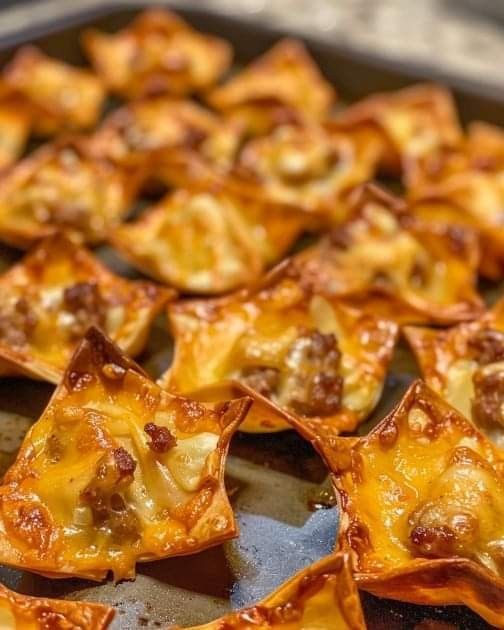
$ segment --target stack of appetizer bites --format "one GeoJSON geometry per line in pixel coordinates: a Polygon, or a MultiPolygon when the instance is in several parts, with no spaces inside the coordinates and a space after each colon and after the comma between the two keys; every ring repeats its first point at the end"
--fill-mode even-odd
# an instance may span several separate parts
{"type": "MultiPolygon", "coordinates": [[[[469,606],[489,623],[504,628],[504,301],[487,310],[477,284],[479,276],[496,282],[504,277],[504,131],[479,121],[462,130],[450,92],[434,84],[370,96],[345,108],[301,42],[285,39],[228,78],[233,52],[227,41],[198,31],[177,16],[159,9],[146,11],[118,33],[83,32],[82,44],[94,70],[73,67],[32,47],[21,47],[0,74],[0,240],[8,247],[30,250],[0,275],[0,375],[42,379],[57,386],[47,408],[30,430],[0,486],[0,563],[54,577],[134,579],[136,563],[196,552],[238,535],[224,483],[225,458],[234,431],[265,433],[293,430],[312,443],[326,464],[335,488],[341,519],[335,553],[304,569],[260,603],[198,628],[202,629],[365,629],[357,588],[412,603],[469,606]],[[350,436],[378,405],[400,331],[410,344],[425,380],[413,383],[400,404],[366,436],[350,436]],[[142,354],[154,321],[164,310],[175,347],[172,364],[155,383],[131,357],[142,354]],[[129,263],[128,278],[117,275],[102,262],[105,243],[129,263]],[[403,192],[396,197],[375,182],[385,175],[403,192]],[[108,93],[125,101],[102,119],[108,93]],[[25,147],[34,137],[47,142],[25,156],[25,147]]],[[[26,597],[0,586],[0,626],[8,628],[102,629],[108,626],[114,611],[104,605],[26,597]]]]}

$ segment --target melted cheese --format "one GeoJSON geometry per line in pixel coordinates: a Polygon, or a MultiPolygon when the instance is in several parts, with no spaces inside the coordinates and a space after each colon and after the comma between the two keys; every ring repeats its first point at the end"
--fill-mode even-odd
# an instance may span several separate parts
{"type": "MultiPolygon", "coordinates": [[[[347,310],[335,300],[316,293],[305,292],[296,281],[280,276],[272,283],[265,282],[266,289],[244,292],[212,302],[176,304],[169,314],[176,339],[176,351],[173,365],[160,381],[173,391],[190,392],[230,379],[247,381],[247,373],[257,371],[261,379],[265,369],[272,370],[270,399],[281,408],[293,412],[291,397],[304,396],[303,386],[320,370],[343,379],[341,408],[323,419],[334,428],[354,426],[371,412],[379,398],[396,331],[394,324],[360,316],[357,312],[347,310]],[[317,367],[317,359],[309,358],[311,343],[328,344],[334,354],[328,365],[317,367]]],[[[252,417],[244,423],[243,430],[261,431],[252,417]]],[[[327,348],[318,361],[329,361],[327,348]]]]}
{"type": "Polygon", "coordinates": [[[23,345],[15,347],[8,334],[0,337],[0,359],[12,361],[16,367],[4,368],[4,373],[16,373],[16,369],[31,375],[57,383],[77,343],[89,325],[97,321],[120,346],[133,354],[141,351],[145,332],[165,302],[168,294],[148,283],[130,281],[114,275],[87,251],[62,236],[55,236],[43,241],[23,259],[0,277],[0,290],[4,299],[0,311],[12,319],[12,328],[23,328],[24,321],[16,311],[16,303],[20,300],[26,302],[29,320],[23,345]],[[86,308],[84,303],[79,303],[73,308],[65,302],[65,290],[71,290],[84,282],[97,288],[98,304],[86,308]]]}
{"type": "Polygon", "coordinates": [[[350,208],[348,221],[335,230],[334,236],[321,239],[317,244],[297,254],[296,258],[310,282],[335,295],[339,295],[358,307],[381,313],[390,318],[408,322],[417,319],[444,323],[469,319],[481,313],[483,305],[474,287],[477,258],[477,246],[470,232],[461,235],[460,251],[455,248],[448,233],[415,220],[403,221],[404,215],[394,206],[398,201],[384,196],[379,190],[368,186],[358,189],[349,203],[350,208]],[[337,240],[340,233],[341,243],[337,240]]]}
{"type": "Polygon", "coordinates": [[[223,167],[229,165],[233,159],[240,139],[240,134],[235,125],[224,123],[219,117],[195,103],[164,96],[158,96],[133,102],[111,113],[93,136],[92,145],[96,154],[105,156],[121,166],[140,168],[148,163],[149,175],[166,183],[179,186],[186,178],[191,180],[194,172],[204,169],[206,165],[223,167]]]}
{"type": "Polygon", "coordinates": [[[219,436],[213,433],[204,432],[196,436],[180,440],[176,446],[170,450],[166,458],[166,464],[174,478],[175,482],[185,491],[190,493],[197,491],[200,484],[207,457],[216,449],[219,436]]]}
{"type": "MultiPolygon", "coordinates": [[[[471,340],[487,330],[500,334],[504,328],[501,313],[502,306],[499,302],[481,318],[469,324],[462,324],[443,331],[436,331],[428,328],[412,327],[406,329],[405,334],[414,352],[423,376],[428,384],[446,400],[469,419],[495,443],[500,446],[504,445],[504,434],[499,416],[495,418],[495,422],[480,422],[473,414],[472,409],[478,395],[475,389],[474,379],[501,373],[504,367],[504,362],[496,360],[480,365],[475,351],[471,346],[471,340]]],[[[498,396],[497,381],[494,385],[496,397],[498,396]]]]}
{"type": "Polygon", "coordinates": [[[198,293],[218,293],[238,287],[259,277],[266,265],[277,260],[287,249],[299,234],[307,218],[261,202],[247,201],[231,193],[192,192],[182,190],[168,196],[134,223],[125,224],[118,228],[112,238],[112,242],[131,262],[154,277],[187,291],[198,293]]]}
{"type": "MultiPolygon", "coordinates": [[[[5,630],[17,630],[17,623],[14,614],[6,604],[0,604],[0,627],[5,628],[5,630]]],[[[33,628],[36,629],[36,625],[33,626],[33,628]]]]}
{"type": "Polygon", "coordinates": [[[474,397],[473,375],[477,368],[477,362],[466,359],[460,359],[451,364],[446,373],[446,384],[443,391],[443,395],[447,401],[467,417],[471,419],[471,402],[474,397]]]}
{"type": "Polygon", "coordinates": [[[495,279],[501,278],[503,273],[504,213],[503,207],[504,193],[502,170],[502,159],[504,143],[501,130],[492,126],[475,123],[471,125],[464,142],[459,144],[456,151],[437,152],[423,160],[415,163],[411,180],[409,195],[415,202],[413,208],[415,214],[433,223],[448,222],[452,224],[468,225],[479,234],[482,244],[480,267],[482,275],[495,279]]]}
{"type": "MultiPolygon", "coordinates": [[[[484,462],[475,456],[475,451],[463,446],[464,461],[448,462],[446,467],[437,478],[433,479],[425,495],[421,495],[419,504],[410,517],[410,525],[414,527],[436,528],[445,527],[455,539],[450,544],[433,550],[433,554],[442,557],[450,553],[476,560],[497,574],[504,574],[504,532],[501,525],[504,515],[504,480],[490,468],[486,468],[484,462]]],[[[421,546],[414,550],[421,556],[423,551],[421,546]]]]}
{"type": "Polygon", "coordinates": [[[376,160],[375,146],[367,142],[363,144],[349,136],[331,135],[318,127],[280,126],[269,135],[250,141],[243,150],[240,160],[240,171],[257,182],[257,194],[279,202],[302,208],[306,211],[324,214],[331,218],[340,221],[342,217],[340,208],[342,197],[349,189],[370,179],[374,172],[376,160]]]}
{"type": "Polygon", "coordinates": [[[486,614],[487,602],[478,594],[465,599],[466,584],[472,584],[474,579],[491,581],[504,574],[502,560],[504,501],[503,461],[498,451],[459,414],[424,384],[417,380],[411,387],[397,408],[368,435],[354,444],[334,444],[334,454],[340,453],[335,460],[329,447],[326,454],[333,461],[338,489],[345,493],[343,528],[339,535],[342,546],[349,545],[355,552],[359,583],[366,587],[366,579],[371,579],[373,590],[386,597],[398,596],[419,603],[438,603],[463,601],[481,614],[486,614]],[[456,558],[465,558],[475,563],[475,567],[461,569],[456,580],[424,580],[426,575],[438,570],[443,575],[444,566],[432,562],[448,562],[456,558]],[[478,570],[476,564],[490,572],[486,578],[474,578],[478,570]],[[402,588],[401,577],[404,573],[406,586],[402,588]]]}
{"type": "Polygon", "coordinates": [[[23,248],[58,229],[64,229],[72,233],[73,237],[79,241],[96,242],[102,240],[110,229],[117,225],[128,209],[132,197],[138,186],[138,176],[126,177],[109,162],[92,156],[86,143],[81,140],[62,140],[44,146],[17,164],[2,181],[0,188],[0,238],[23,248]]]}
{"type": "Polygon", "coordinates": [[[95,329],[87,336],[48,408],[27,434],[15,464],[7,473],[1,492],[0,520],[2,524],[0,561],[36,571],[101,579],[111,569],[116,578],[133,577],[136,561],[175,555],[201,549],[234,535],[235,528],[223,485],[223,460],[232,431],[243,417],[247,407],[241,400],[216,412],[193,401],[172,397],[132,368],[110,365],[108,342],[95,329]],[[168,431],[171,442],[159,441],[144,428],[153,421],[157,432],[168,431]]]}

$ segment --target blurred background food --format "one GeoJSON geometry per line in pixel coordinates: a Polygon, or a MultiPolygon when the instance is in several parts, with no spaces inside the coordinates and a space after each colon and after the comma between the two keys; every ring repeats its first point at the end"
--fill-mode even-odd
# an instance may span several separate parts
{"type": "MultiPolygon", "coordinates": [[[[246,15],[252,20],[258,20],[285,30],[307,34],[366,52],[377,53],[387,59],[393,59],[422,65],[426,76],[453,74],[491,86],[504,86],[504,79],[501,69],[501,61],[504,57],[504,2],[500,0],[422,0],[416,3],[409,0],[185,0],[184,6],[207,7],[232,14],[246,15]]],[[[24,26],[27,19],[52,23],[64,14],[86,10],[99,10],[106,6],[148,5],[149,1],[87,0],[71,3],[64,0],[0,0],[0,9],[9,9],[0,18],[0,38],[24,26]]],[[[169,6],[170,2],[159,3],[169,6]]]]}

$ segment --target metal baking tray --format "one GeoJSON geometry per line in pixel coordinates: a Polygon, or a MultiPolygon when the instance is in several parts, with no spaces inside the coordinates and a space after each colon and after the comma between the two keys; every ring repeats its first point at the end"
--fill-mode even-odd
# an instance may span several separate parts
{"type": "MultiPolygon", "coordinates": [[[[117,613],[112,629],[160,628],[175,624],[186,626],[207,622],[232,609],[253,604],[297,571],[331,551],[337,534],[338,514],[332,503],[326,469],[317,454],[294,431],[271,435],[237,434],[233,441],[227,467],[227,486],[240,527],[240,538],[195,555],[141,564],[135,581],[97,584],[78,579],[56,580],[0,566],[0,581],[19,592],[35,595],[103,602],[115,606],[117,613]]],[[[349,102],[376,91],[399,88],[412,82],[429,78],[441,79],[455,90],[462,118],[503,122],[504,95],[448,77],[428,77],[422,69],[388,62],[341,47],[307,39],[307,44],[326,76],[334,82],[342,99],[349,102]]],[[[78,42],[79,30],[89,25],[111,32],[127,24],[140,8],[118,9],[105,1],[98,12],[83,11],[48,25],[29,24],[26,29],[0,41],[0,64],[5,63],[20,44],[34,43],[52,55],[74,64],[85,64],[78,42]]],[[[368,627],[372,630],[446,629],[477,630],[491,627],[464,607],[424,607],[383,600],[361,593],[368,627]]],[[[26,430],[42,411],[54,389],[50,385],[21,379],[1,379],[0,384],[0,474],[10,465],[26,430]]],[[[181,5],[175,8],[196,27],[228,39],[234,45],[237,64],[245,63],[268,48],[282,33],[256,23],[181,5]]],[[[412,356],[404,345],[399,344],[381,401],[372,418],[361,427],[360,432],[365,432],[394,405],[417,373],[412,356]]],[[[155,377],[169,365],[173,347],[164,319],[159,318],[140,362],[155,377]]],[[[100,247],[96,253],[115,271],[134,278],[137,274],[121,262],[108,247],[100,247]]],[[[18,258],[20,253],[0,245],[0,272],[18,258]]]]}

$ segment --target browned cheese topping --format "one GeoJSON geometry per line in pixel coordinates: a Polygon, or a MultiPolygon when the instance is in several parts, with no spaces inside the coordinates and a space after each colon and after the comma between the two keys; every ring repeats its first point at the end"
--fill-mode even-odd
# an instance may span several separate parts
{"type": "Polygon", "coordinates": [[[414,555],[437,558],[444,558],[458,556],[482,561],[487,564],[493,563],[493,567],[501,568],[504,557],[504,546],[500,540],[494,538],[494,531],[502,517],[502,502],[499,496],[502,490],[498,475],[488,463],[471,448],[460,446],[454,450],[446,468],[431,486],[428,498],[421,503],[410,516],[408,521],[410,528],[410,544],[414,555]]]}

